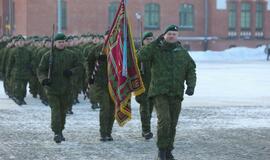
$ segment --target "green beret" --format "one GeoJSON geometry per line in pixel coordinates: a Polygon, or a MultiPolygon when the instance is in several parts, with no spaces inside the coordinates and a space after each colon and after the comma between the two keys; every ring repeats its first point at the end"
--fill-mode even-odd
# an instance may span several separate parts
{"type": "Polygon", "coordinates": [[[32,40],[35,42],[40,42],[42,40],[40,38],[36,38],[32,40]]]}
{"type": "Polygon", "coordinates": [[[81,37],[84,38],[88,36],[86,34],[82,34],[81,37]]]}
{"type": "Polygon", "coordinates": [[[178,31],[179,29],[179,27],[175,25],[169,25],[166,29],[164,33],[165,34],[170,31],[178,31]]]}
{"type": "Polygon", "coordinates": [[[33,37],[31,36],[29,36],[25,39],[28,40],[32,40],[33,37]]]}
{"type": "Polygon", "coordinates": [[[66,38],[65,34],[61,33],[57,33],[54,38],[54,41],[62,40],[66,40],[66,38]]]}
{"type": "Polygon", "coordinates": [[[79,39],[79,36],[73,36],[73,39],[79,39]]]}
{"type": "Polygon", "coordinates": [[[20,41],[20,40],[24,41],[26,39],[21,35],[20,35],[16,37],[16,41],[20,41]]]}
{"type": "Polygon", "coordinates": [[[51,38],[48,36],[43,36],[42,38],[43,40],[46,39],[51,38]]]}
{"type": "Polygon", "coordinates": [[[68,36],[66,39],[66,41],[73,40],[73,36],[68,36]]]}
{"type": "Polygon", "coordinates": [[[149,37],[153,37],[153,33],[151,32],[145,32],[143,35],[142,41],[149,37]]]}
{"type": "Polygon", "coordinates": [[[44,43],[49,42],[51,42],[51,39],[49,38],[44,38],[43,41],[44,43]]]}
{"type": "Polygon", "coordinates": [[[98,36],[100,39],[105,37],[102,35],[98,35],[98,36]]]}

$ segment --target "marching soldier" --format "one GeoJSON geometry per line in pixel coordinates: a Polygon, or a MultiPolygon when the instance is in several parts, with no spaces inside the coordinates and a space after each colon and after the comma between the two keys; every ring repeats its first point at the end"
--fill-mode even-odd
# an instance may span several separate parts
{"type": "Polygon", "coordinates": [[[3,51],[1,66],[2,71],[4,79],[3,78],[3,82],[5,93],[10,97],[8,98],[13,98],[12,89],[11,78],[9,74],[8,76],[8,70],[7,65],[9,61],[10,57],[11,54],[10,54],[15,48],[15,39],[12,39],[11,42],[8,43],[6,47],[3,51]]]}
{"type": "MultiPolygon", "coordinates": [[[[101,107],[99,105],[98,102],[98,97],[97,92],[98,86],[97,88],[96,84],[91,84],[89,88],[88,93],[87,93],[91,104],[91,108],[94,110],[101,107]]],[[[87,47],[86,46],[84,50],[84,54],[87,58],[91,52],[92,53],[96,46],[97,48],[97,45],[100,45],[99,40],[100,39],[96,36],[93,36],[93,42],[90,42],[88,46],[87,47]]],[[[93,73],[88,73],[88,75],[91,74],[93,73]]]]}
{"type": "MultiPolygon", "coordinates": [[[[142,127],[142,136],[147,140],[152,138],[153,137],[153,133],[151,131],[151,116],[153,109],[153,105],[152,101],[149,100],[147,96],[150,83],[151,79],[151,66],[149,62],[144,62],[146,63],[140,62],[139,63],[142,78],[145,88],[146,91],[142,94],[136,97],[136,101],[140,104],[140,112],[142,127]]],[[[142,46],[145,46],[151,43],[154,39],[153,33],[151,32],[145,32],[142,39],[142,46]]]]}
{"type": "Polygon", "coordinates": [[[54,134],[54,140],[56,143],[60,143],[65,140],[62,132],[64,129],[66,118],[66,114],[68,109],[72,104],[72,91],[70,90],[71,82],[71,78],[81,69],[82,65],[77,57],[69,50],[65,48],[65,41],[66,37],[63,33],[59,33],[54,37],[55,45],[52,51],[47,52],[42,58],[38,68],[38,76],[40,83],[44,86],[48,100],[49,105],[51,108],[51,127],[54,134]],[[52,68],[49,64],[52,57],[52,68]]]}
{"type": "MultiPolygon", "coordinates": [[[[112,141],[113,139],[111,135],[114,122],[114,104],[109,94],[108,84],[107,65],[107,58],[106,53],[100,53],[102,52],[106,52],[106,49],[102,48],[104,47],[104,43],[102,43],[97,45],[89,55],[88,58],[88,63],[89,85],[95,85],[96,89],[95,89],[97,97],[98,102],[100,105],[100,115],[99,119],[100,123],[100,137],[101,135],[100,141],[112,141]],[[94,75],[93,73],[97,68],[97,71],[94,75]],[[98,68],[97,67],[96,63],[99,63],[98,68]]],[[[109,32],[108,30],[105,34],[105,40],[109,33],[109,32]]],[[[90,89],[91,91],[91,86],[90,89]]]]}
{"type": "Polygon", "coordinates": [[[190,96],[193,95],[196,83],[196,67],[195,63],[187,51],[181,45],[177,40],[178,36],[178,27],[174,25],[170,25],[165,31],[158,39],[154,41],[150,44],[142,48],[139,54],[139,59],[144,62],[147,62],[151,63],[151,80],[148,92],[148,97],[152,99],[156,110],[158,119],[157,142],[157,146],[159,150],[158,155],[158,160],[174,160],[172,153],[173,148],[174,150],[174,141],[176,132],[176,128],[181,109],[181,105],[183,98],[184,94],[185,84],[186,82],[187,88],[185,93],[190,96]]]}
{"type": "Polygon", "coordinates": [[[30,51],[26,48],[24,41],[24,38],[21,36],[19,36],[16,41],[16,48],[10,52],[10,55],[9,60],[7,66],[7,77],[11,77],[11,82],[13,87],[12,91],[13,97],[14,102],[19,105],[25,105],[26,103],[24,100],[25,97],[27,92],[26,87],[31,75],[31,55],[30,51]]]}

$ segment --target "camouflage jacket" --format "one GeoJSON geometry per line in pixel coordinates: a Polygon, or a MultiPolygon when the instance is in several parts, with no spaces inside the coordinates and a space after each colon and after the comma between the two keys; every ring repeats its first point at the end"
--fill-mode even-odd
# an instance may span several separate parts
{"type": "MultiPolygon", "coordinates": [[[[70,94],[71,92],[71,80],[72,76],[76,75],[81,69],[82,65],[79,60],[77,56],[76,57],[74,53],[67,49],[61,50],[55,49],[53,53],[53,63],[51,73],[51,83],[49,86],[45,86],[45,91],[46,89],[47,94],[61,95],[66,94],[70,94]],[[63,73],[64,73],[65,70],[69,70],[73,72],[71,77],[65,77],[63,73]]],[[[48,78],[49,64],[50,51],[48,51],[48,52],[44,54],[40,62],[37,72],[38,78],[41,84],[43,80],[48,78]]]]}
{"type": "Polygon", "coordinates": [[[139,59],[143,62],[147,62],[151,64],[151,80],[148,93],[148,97],[153,97],[158,95],[162,95],[175,96],[183,97],[185,87],[184,82],[189,87],[195,88],[196,82],[196,67],[195,63],[187,51],[182,47],[180,43],[168,43],[163,40],[158,39],[153,42],[147,46],[143,47],[139,53],[139,59]]]}
{"type": "Polygon", "coordinates": [[[99,65],[97,73],[95,76],[95,80],[94,83],[102,87],[107,87],[108,80],[107,69],[107,60],[102,60],[104,61],[99,60],[100,53],[102,50],[104,44],[101,43],[93,47],[88,56],[87,62],[88,62],[87,72],[88,76],[88,78],[90,78],[95,68],[96,61],[99,61],[99,65]]]}
{"type": "Polygon", "coordinates": [[[7,68],[7,72],[8,76],[12,76],[15,79],[29,79],[31,75],[32,68],[31,67],[31,52],[25,47],[17,47],[15,48],[10,50],[9,55],[10,56],[8,61],[7,68]]]}

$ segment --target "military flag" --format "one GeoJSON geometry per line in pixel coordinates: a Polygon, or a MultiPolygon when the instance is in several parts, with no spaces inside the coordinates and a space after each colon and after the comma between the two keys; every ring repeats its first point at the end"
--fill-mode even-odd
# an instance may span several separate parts
{"type": "Polygon", "coordinates": [[[144,92],[145,91],[141,76],[138,68],[137,61],[136,52],[130,26],[128,22],[128,18],[126,10],[126,0],[122,0],[120,4],[112,25],[110,31],[108,38],[106,39],[104,47],[108,51],[106,51],[108,59],[108,83],[110,95],[113,100],[115,104],[115,117],[119,125],[122,126],[131,119],[131,100],[132,92],[135,96],[144,92]]]}

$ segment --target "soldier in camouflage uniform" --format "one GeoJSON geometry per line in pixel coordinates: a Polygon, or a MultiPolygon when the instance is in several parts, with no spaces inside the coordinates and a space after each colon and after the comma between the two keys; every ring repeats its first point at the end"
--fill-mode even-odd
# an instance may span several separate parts
{"type": "MultiPolygon", "coordinates": [[[[72,77],[72,86],[73,102],[74,106],[76,103],[79,103],[78,96],[81,91],[82,87],[82,83],[84,82],[83,77],[85,71],[83,66],[82,68],[77,74],[72,77]]],[[[68,49],[73,52],[75,56],[79,59],[81,64],[83,64],[85,63],[85,59],[82,54],[80,49],[74,41],[72,36],[69,36],[66,41],[67,49],[68,49]]],[[[67,113],[69,114],[73,114],[72,107],[71,105],[67,113]]]]}
{"type": "Polygon", "coordinates": [[[46,94],[48,99],[49,105],[51,108],[51,127],[54,134],[54,140],[56,143],[60,143],[65,140],[62,132],[64,129],[66,118],[66,113],[68,109],[72,104],[72,91],[70,90],[71,82],[71,77],[75,75],[80,69],[81,71],[82,64],[80,64],[80,60],[74,55],[74,53],[67,49],[65,49],[65,41],[66,37],[63,33],[58,33],[55,37],[55,47],[53,53],[47,52],[42,58],[38,68],[38,77],[40,82],[45,88],[46,94]],[[51,71],[49,67],[49,61],[51,55],[53,57],[53,61],[51,71]],[[49,79],[48,73],[49,69],[51,72],[51,75],[49,79]]]}
{"type": "Polygon", "coordinates": [[[32,45],[31,44],[27,46],[27,47],[31,54],[32,58],[31,62],[32,68],[31,73],[32,73],[30,78],[29,81],[29,92],[34,96],[32,97],[37,98],[38,92],[38,87],[39,83],[37,78],[36,71],[37,68],[39,63],[37,59],[37,54],[39,50],[43,48],[42,46],[38,46],[32,45]]]}
{"type": "MultiPolygon", "coordinates": [[[[43,55],[45,55],[49,50],[50,52],[51,44],[51,39],[47,38],[48,39],[44,39],[44,47],[40,47],[42,48],[38,50],[37,51],[35,59],[37,64],[39,65],[43,55]]],[[[41,83],[38,83],[38,93],[40,97],[41,102],[45,105],[47,106],[48,105],[48,101],[44,88],[41,83]]],[[[37,73],[38,65],[36,69],[35,70],[37,76],[37,73]]],[[[37,44],[36,47],[39,47],[37,44]]],[[[39,44],[39,41],[38,42],[39,44]]]]}
{"type": "MultiPolygon", "coordinates": [[[[91,108],[95,110],[95,109],[100,108],[99,104],[98,103],[98,96],[97,92],[98,86],[96,84],[92,84],[87,88],[89,88],[88,91],[88,96],[91,104],[91,108]]],[[[100,45],[98,36],[93,36],[93,42],[91,43],[86,47],[85,47],[84,51],[84,55],[87,57],[88,57],[90,53],[95,52],[94,50],[97,45],[100,45]]],[[[93,73],[87,73],[88,75],[93,73]]]]}
{"type": "Polygon", "coordinates": [[[7,67],[8,61],[9,63],[10,55],[12,54],[10,54],[15,48],[15,39],[12,39],[7,45],[5,49],[3,51],[1,66],[1,68],[3,75],[3,82],[5,93],[10,97],[8,98],[13,98],[12,89],[11,79],[10,75],[7,74],[8,69],[7,67]]]}
{"type": "MultiPolygon", "coordinates": [[[[0,40],[0,62],[4,61],[3,60],[5,49],[8,42],[8,38],[6,37],[2,37],[0,40]]],[[[3,80],[4,76],[2,70],[2,68],[0,68],[0,76],[0,80],[3,80]]],[[[0,63],[0,67],[3,66],[1,64],[3,63],[0,63]]]]}
{"type": "Polygon", "coordinates": [[[11,81],[13,88],[12,94],[14,95],[13,99],[15,103],[19,105],[23,105],[27,103],[23,100],[26,96],[27,90],[26,91],[27,84],[31,75],[31,54],[29,50],[26,47],[24,43],[24,38],[22,37],[18,37],[16,43],[16,48],[11,52],[10,53],[10,57],[7,66],[7,73],[8,77],[11,77],[11,81]]]}
{"type": "MultiPolygon", "coordinates": [[[[107,58],[106,53],[106,49],[103,49],[104,45],[104,43],[102,43],[97,45],[89,55],[87,62],[88,60],[89,85],[93,85],[93,83],[96,87],[96,93],[98,102],[100,105],[100,118],[99,116],[100,124],[100,137],[101,135],[100,141],[112,141],[113,139],[111,135],[114,122],[114,104],[109,94],[108,84],[107,65],[107,58]],[[97,60],[99,64],[98,69],[96,73],[94,78],[92,78],[92,74],[96,67],[96,64],[97,60]]],[[[105,34],[105,38],[109,33],[108,30],[105,34]]]]}
{"type": "Polygon", "coordinates": [[[190,96],[193,95],[196,83],[196,67],[195,63],[189,54],[187,50],[185,50],[177,40],[178,36],[178,26],[172,25],[166,29],[164,34],[162,35],[156,40],[150,44],[142,48],[139,54],[139,59],[143,62],[147,62],[151,63],[151,80],[148,92],[148,97],[152,99],[157,113],[158,121],[157,142],[157,146],[159,150],[158,155],[158,160],[174,160],[172,153],[173,148],[174,150],[174,141],[176,132],[176,128],[181,109],[181,103],[183,99],[184,94],[185,84],[186,82],[187,88],[185,93],[190,96]]]}
{"type": "MultiPolygon", "coordinates": [[[[147,96],[150,83],[151,79],[151,66],[149,62],[147,63],[139,62],[140,69],[142,78],[145,88],[146,91],[142,94],[136,97],[136,101],[140,104],[140,112],[142,127],[142,136],[147,140],[152,138],[153,137],[153,133],[151,131],[151,117],[153,109],[153,105],[152,101],[149,100],[147,96]]],[[[151,32],[145,32],[142,39],[142,46],[145,46],[151,43],[154,39],[153,33],[151,32]]]]}

